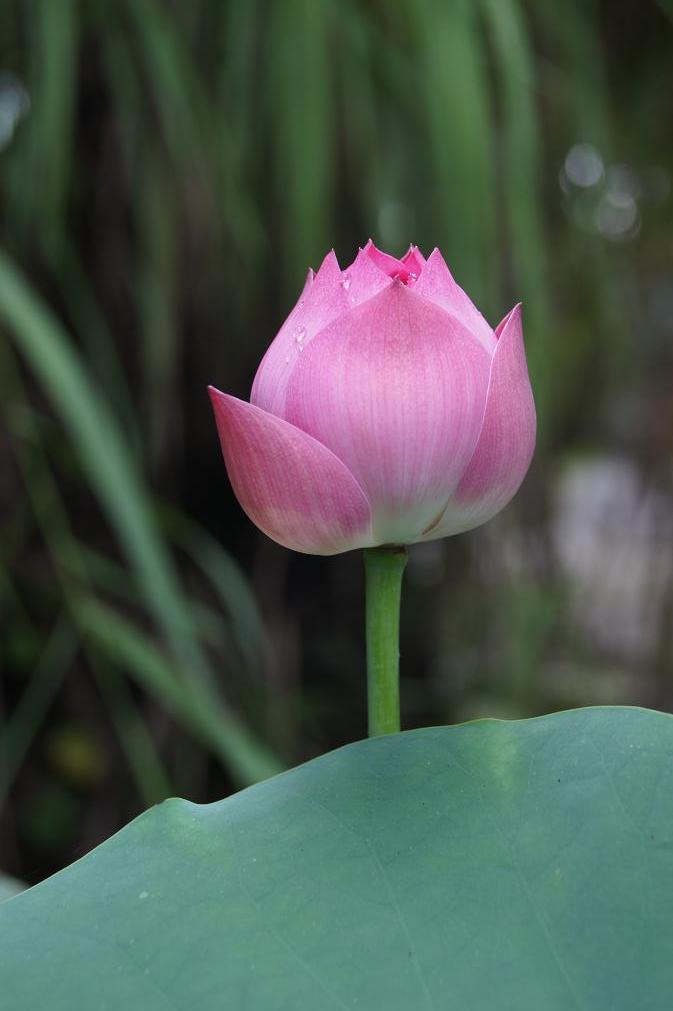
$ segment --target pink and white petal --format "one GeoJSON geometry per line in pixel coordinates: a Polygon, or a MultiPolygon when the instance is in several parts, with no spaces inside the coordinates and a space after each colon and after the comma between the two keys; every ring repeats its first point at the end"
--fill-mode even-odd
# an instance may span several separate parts
{"type": "Polygon", "coordinates": [[[340,282],[348,297],[351,308],[362,303],[376,294],[392,283],[392,279],[375,264],[366,249],[360,249],[354,262],[344,271],[340,282]]]}
{"type": "Polygon", "coordinates": [[[286,418],[330,448],[352,471],[371,503],[374,520],[374,534],[378,542],[414,540],[436,518],[464,472],[476,444],[484,409],[491,360],[479,342],[454,318],[397,281],[334,322],[316,337],[294,370],[287,391],[286,418]]]}
{"type": "Polygon", "coordinates": [[[267,350],[258,368],[251,391],[251,403],[282,418],[284,411],[287,383],[301,353],[314,336],[336,317],[350,309],[352,304],[343,282],[343,275],[335,254],[332,250],[325,258],[315,277],[310,277],[295,308],[267,350]]]}
{"type": "Polygon", "coordinates": [[[321,555],[330,555],[371,544],[371,512],[366,496],[349,470],[332,452],[309,435],[285,421],[254,406],[210,387],[210,394],[227,471],[238,501],[251,520],[273,540],[296,551],[321,555]]]}
{"type": "Polygon", "coordinates": [[[466,294],[459,286],[454,279],[439,250],[435,248],[426,263],[414,287],[416,294],[420,295],[443,308],[457,319],[476,336],[490,354],[495,350],[496,340],[493,330],[466,294]]]}
{"type": "Polygon", "coordinates": [[[259,366],[253,383],[251,399],[265,409],[276,413],[273,409],[284,402],[284,390],[296,357],[297,337],[305,326],[306,300],[315,282],[314,271],[309,269],[304,287],[296,304],[267,350],[259,366]]]}
{"type": "Polygon", "coordinates": [[[493,359],[483,423],[474,453],[441,519],[422,539],[430,540],[469,530],[487,521],[507,505],[519,488],[528,470],[535,446],[536,422],[535,406],[526,364],[521,317],[521,307],[517,304],[496,329],[499,339],[493,359]]]}

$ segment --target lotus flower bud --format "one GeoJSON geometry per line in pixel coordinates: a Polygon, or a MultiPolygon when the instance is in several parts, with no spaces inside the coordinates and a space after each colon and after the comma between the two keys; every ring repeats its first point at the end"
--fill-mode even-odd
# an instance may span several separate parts
{"type": "Polygon", "coordinates": [[[384,544],[410,544],[452,535],[480,525],[500,511],[516,493],[529,467],[535,441],[536,417],[523,346],[520,305],[513,308],[494,331],[454,280],[437,248],[426,261],[415,246],[400,260],[381,252],[370,242],[343,272],[331,251],[315,276],[310,270],[302,295],[259,365],[249,403],[210,388],[225,464],[239,502],[252,521],[273,540],[297,551],[325,555],[384,544]]]}

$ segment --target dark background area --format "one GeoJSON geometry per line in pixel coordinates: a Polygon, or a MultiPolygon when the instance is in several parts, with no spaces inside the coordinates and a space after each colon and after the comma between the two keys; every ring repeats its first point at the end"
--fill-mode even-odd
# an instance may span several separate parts
{"type": "Polygon", "coordinates": [[[333,245],[344,267],[369,236],[392,253],[440,246],[456,277],[493,325],[520,299],[539,421],[539,442],[531,472],[512,506],[475,533],[412,548],[406,579],[402,631],[403,720],[406,727],[488,717],[522,717],[586,704],[621,703],[673,709],[673,4],[668,0],[204,0],[5,0],[0,6],[0,358],[1,406],[0,868],[33,883],[60,868],[168,794],[208,802],[274,771],[366,734],[362,562],[357,552],[329,559],[293,555],[267,540],[245,519],[228,485],[205,390],[208,383],[247,398],[257,364],[297,296],[307,270],[333,245]]]}

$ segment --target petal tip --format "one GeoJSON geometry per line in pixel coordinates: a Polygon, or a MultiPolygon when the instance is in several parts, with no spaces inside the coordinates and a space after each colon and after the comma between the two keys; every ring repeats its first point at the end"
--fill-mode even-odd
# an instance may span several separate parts
{"type": "Polygon", "coordinates": [[[316,276],[328,273],[335,269],[339,273],[341,270],[337,256],[333,247],[324,257],[318,270],[316,276]]]}
{"type": "Polygon", "coordinates": [[[513,325],[522,333],[522,302],[518,302],[513,307],[503,318],[493,331],[497,341],[501,340],[504,333],[513,325]]]}

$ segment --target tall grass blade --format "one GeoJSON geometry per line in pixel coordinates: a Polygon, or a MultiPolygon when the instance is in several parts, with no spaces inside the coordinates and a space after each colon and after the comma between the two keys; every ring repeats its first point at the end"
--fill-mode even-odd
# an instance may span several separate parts
{"type": "Polygon", "coordinates": [[[40,660],[24,691],[2,730],[0,737],[0,808],[25,757],[48,712],[49,708],[63,681],[77,652],[79,637],[68,617],[60,616],[46,641],[40,660]]]}
{"type": "Polygon", "coordinates": [[[182,522],[182,530],[178,529],[178,543],[201,569],[208,579],[225,611],[231,618],[230,633],[247,670],[259,674],[266,662],[267,641],[261,614],[248,582],[232,557],[205,529],[195,524],[182,522]]]}
{"type": "MultiPolygon", "coordinates": [[[[214,680],[193,631],[189,606],[182,592],[171,560],[153,524],[146,491],[129,455],[122,436],[102,395],[95,387],[58,322],[26,284],[7,256],[0,253],[0,318],[12,332],[20,348],[60,414],[79,453],[87,476],[120,540],[147,602],[191,689],[214,680]]],[[[232,714],[227,714],[224,723],[231,733],[228,756],[236,767],[248,764],[245,755],[264,751],[232,714]],[[236,754],[241,746],[246,754],[241,758],[236,754]]],[[[222,702],[218,709],[226,712],[222,702]]]]}
{"type": "Polygon", "coordinates": [[[556,369],[557,346],[552,330],[546,234],[542,214],[540,133],[535,104],[535,72],[528,27],[518,0],[481,0],[490,31],[495,57],[499,92],[502,100],[502,150],[504,162],[504,188],[510,256],[513,267],[514,289],[525,304],[525,320],[527,339],[527,355],[534,387],[542,437],[550,434],[550,422],[558,406],[559,387],[556,369]]]}
{"type": "Polygon", "coordinates": [[[170,780],[165,770],[147,726],[126,681],[110,664],[102,665],[99,657],[97,682],[108,709],[120,743],[144,803],[150,806],[165,799],[173,794],[170,780]]]}
{"type": "Polygon", "coordinates": [[[93,641],[106,652],[111,660],[125,668],[127,673],[164,705],[172,715],[191,729],[223,762],[241,785],[265,778],[280,771],[280,766],[252,738],[204,685],[191,686],[188,691],[170,661],[151,641],[128,621],[106,606],[83,598],[78,609],[80,617],[93,641]]]}
{"type": "Polygon", "coordinates": [[[36,0],[30,7],[30,14],[25,28],[30,31],[33,39],[29,88],[31,107],[26,127],[26,138],[28,162],[17,159],[14,166],[15,201],[10,206],[10,215],[16,209],[22,217],[22,229],[32,231],[45,253],[53,260],[58,258],[66,227],[66,204],[72,172],[75,91],[78,72],[78,42],[80,5],[67,0],[36,0]]]}
{"type": "Polygon", "coordinates": [[[317,266],[331,243],[332,207],[335,156],[333,79],[329,40],[331,31],[337,30],[329,0],[271,0],[267,18],[264,46],[266,121],[268,127],[276,206],[281,226],[282,243],[280,265],[286,292],[293,292],[305,275],[307,264],[317,266]]]}
{"type": "Polygon", "coordinates": [[[468,0],[453,0],[452,4],[438,0],[418,0],[405,6],[416,40],[416,63],[413,74],[414,86],[420,92],[413,100],[424,125],[429,163],[430,188],[424,199],[431,216],[431,245],[439,245],[447,254],[459,281],[489,315],[498,307],[497,276],[498,240],[496,202],[496,165],[493,124],[488,91],[487,71],[475,4],[468,0]]]}
{"type": "Polygon", "coordinates": [[[145,406],[145,428],[148,451],[153,470],[158,470],[167,451],[174,453],[180,450],[180,413],[176,410],[175,401],[178,388],[178,358],[179,354],[178,223],[176,209],[176,195],[160,158],[150,148],[145,155],[140,186],[142,196],[137,205],[139,241],[139,260],[137,274],[139,281],[139,301],[143,375],[143,385],[147,392],[145,406]]]}
{"type": "MultiPolygon", "coordinates": [[[[562,7],[553,4],[536,7],[537,17],[559,50],[565,74],[565,84],[572,111],[570,145],[581,143],[594,145],[607,169],[612,161],[621,161],[616,145],[612,106],[605,55],[600,32],[600,9],[596,0],[587,0],[580,4],[569,4],[562,7]]],[[[604,237],[596,228],[580,230],[571,219],[574,239],[586,262],[586,270],[583,280],[587,300],[604,323],[592,337],[592,341],[603,343],[603,359],[608,382],[629,376],[633,379],[634,369],[646,367],[643,358],[635,352],[632,329],[629,325],[628,299],[624,295],[634,283],[622,258],[612,256],[604,237]]]]}
{"type": "Polygon", "coordinates": [[[158,622],[178,655],[198,670],[203,664],[193,639],[174,570],[154,527],[145,491],[119,430],[102,394],[91,380],[84,365],[56,319],[28,285],[6,255],[0,252],[0,317],[12,332],[20,348],[59,412],[81,457],[88,477],[118,535],[158,622]]]}

